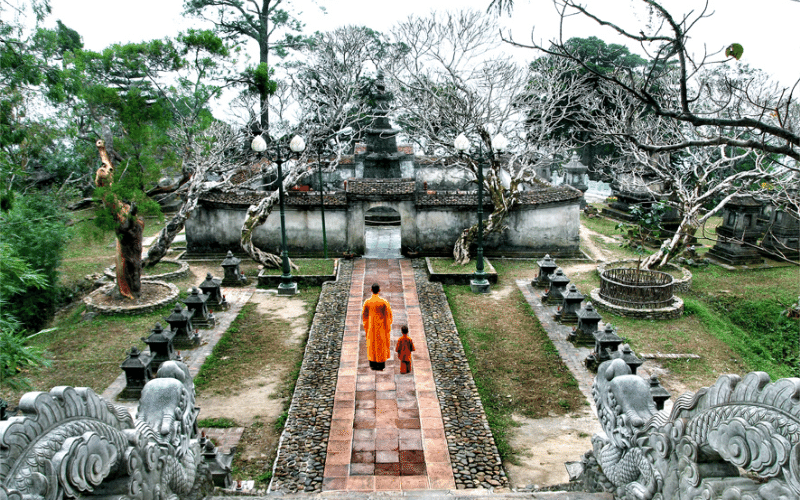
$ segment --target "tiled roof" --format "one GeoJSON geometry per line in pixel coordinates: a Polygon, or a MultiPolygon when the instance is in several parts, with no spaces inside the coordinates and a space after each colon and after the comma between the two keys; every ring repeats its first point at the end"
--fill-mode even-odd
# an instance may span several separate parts
{"type": "Polygon", "coordinates": [[[346,189],[348,196],[358,199],[363,198],[377,197],[400,198],[409,198],[413,196],[415,189],[415,183],[414,179],[348,179],[346,189]]]}
{"type": "MultiPolygon", "coordinates": [[[[214,191],[201,195],[200,199],[203,201],[222,204],[246,206],[258,204],[262,199],[271,193],[263,191],[225,192],[214,191]]],[[[292,191],[285,191],[285,204],[289,206],[319,206],[319,192],[311,191],[300,192],[292,191]]],[[[325,192],[324,199],[325,206],[347,206],[347,198],[345,192],[325,192]]]]}
{"type": "MultiPolygon", "coordinates": [[[[521,192],[518,205],[539,205],[569,201],[578,201],[581,197],[581,192],[567,186],[545,186],[539,189],[521,192]]],[[[477,206],[477,193],[469,191],[428,191],[418,193],[416,200],[416,206],[477,206]]],[[[484,206],[491,206],[491,200],[484,193],[484,206]]]]}

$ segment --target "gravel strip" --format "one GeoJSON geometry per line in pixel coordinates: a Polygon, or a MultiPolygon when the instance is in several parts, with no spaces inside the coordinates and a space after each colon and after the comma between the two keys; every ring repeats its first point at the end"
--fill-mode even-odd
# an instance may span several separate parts
{"type": "Polygon", "coordinates": [[[284,430],[281,436],[269,491],[280,491],[289,493],[304,492],[321,492],[336,385],[353,267],[351,261],[340,261],[338,281],[323,284],[313,322],[310,329],[300,373],[296,385],[284,430]]]}
{"type": "Polygon", "coordinates": [[[436,388],[444,423],[445,433],[457,489],[508,487],[508,481],[476,387],[441,284],[429,282],[424,259],[415,259],[413,263],[416,285],[431,361],[436,388]]]}

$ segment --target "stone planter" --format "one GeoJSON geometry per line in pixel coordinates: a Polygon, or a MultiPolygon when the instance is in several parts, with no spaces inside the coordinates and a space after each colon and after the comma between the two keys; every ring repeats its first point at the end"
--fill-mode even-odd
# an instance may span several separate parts
{"type": "MultiPolygon", "coordinates": [[[[691,289],[692,277],[692,273],[686,268],[668,262],[663,268],[671,273],[674,279],[673,286],[674,291],[683,293],[687,292],[691,289]],[[680,278],[674,276],[679,273],[683,276],[680,278]]],[[[637,260],[633,259],[622,260],[607,262],[602,262],[598,264],[597,269],[598,274],[602,277],[604,270],[616,268],[637,268],[637,260]]]]}
{"type": "Polygon", "coordinates": [[[142,288],[149,287],[154,287],[163,290],[158,300],[148,302],[140,301],[122,304],[105,304],[100,302],[101,296],[109,294],[115,285],[114,283],[106,285],[94,291],[84,298],[86,309],[89,312],[106,315],[119,314],[143,314],[151,312],[175,301],[179,294],[179,290],[177,286],[173,284],[160,281],[148,281],[142,280],[142,288]]]}
{"type": "MultiPolygon", "coordinates": [[[[425,260],[430,282],[439,282],[444,284],[463,285],[469,285],[474,276],[475,271],[474,266],[470,267],[463,267],[464,272],[458,273],[436,273],[433,269],[430,258],[426,256],[425,260]]],[[[496,284],[498,279],[496,271],[488,260],[484,258],[484,271],[486,274],[486,279],[492,284],[496,284]]]]}
{"type": "MultiPolygon", "coordinates": [[[[189,264],[184,261],[164,259],[160,261],[174,264],[177,266],[177,270],[155,275],[142,274],[142,280],[153,281],[170,280],[185,277],[189,271],[189,264]]],[[[104,275],[113,280],[116,279],[115,269],[116,265],[112,265],[104,270],[104,275]]]]}

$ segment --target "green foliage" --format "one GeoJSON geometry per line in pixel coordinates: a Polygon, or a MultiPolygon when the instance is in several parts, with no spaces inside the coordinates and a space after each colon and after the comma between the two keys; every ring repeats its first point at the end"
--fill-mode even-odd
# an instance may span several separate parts
{"type": "Polygon", "coordinates": [[[44,324],[55,309],[58,291],[58,269],[70,231],[65,226],[66,216],[60,205],[51,197],[34,193],[17,198],[10,211],[0,214],[0,239],[3,243],[3,262],[0,277],[3,283],[0,287],[0,297],[8,303],[3,308],[3,314],[9,314],[21,322],[23,329],[37,329],[44,324]],[[22,261],[27,267],[21,266],[22,261]]]}
{"type": "Polygon", "coordinates": [[[27,390],[31,388],[30,381],[22,375],[28,370],[32,368],[51,365],[50,361],[44,358],[41,349],[25,345],[24,339],[12,331],[2,328],[0,332],[0,386],[13,390],[27,390]]]}
{"type": "Polygon", "coordinates": [[[630,212],[637,222],[633,224],[629,223],[621,222],[616,225],[616,229],[622,232],[625,238],[621,246],[633,250],[636,254],[640,256],[646,253],[645,243],[649,241],[658,241],[662,230],[661,221],[669,208],[664,202],[657,202],[648,207],[637,205],[632,206],[630,212]]]}
{"type": "Polygon", "coordinates": [[[201,428],[229,428],[238,427],[235,421],[231,419],[223,417],[215,418],[201,419],[197,421],[197,426],[201,428]]]}
{"type": "Polygon", "coordinates": [[[685,313],[695,315],[713,335],[734,349],[751,369],[768,373],[774,379],[799,376],[797,361],[797,326],[776,324],[779,326],[771,331],[745,330],[732,319],[737,317],[742,325],[749,328],[759,324],[772,324],[771,316],[774,312],[770,306],[756,301],[744,307],[741,312],[733,314],[729,311],[718,312],[701,301],[684,297],[685,313]],[[795,338],[794,343],[785,338],[786,331],[793,329],[795,338]],[[754,314],[754,318],[748,318],[746,314],[754,314]],[[784,362],[793,362],[790,366],[784,362]]]}

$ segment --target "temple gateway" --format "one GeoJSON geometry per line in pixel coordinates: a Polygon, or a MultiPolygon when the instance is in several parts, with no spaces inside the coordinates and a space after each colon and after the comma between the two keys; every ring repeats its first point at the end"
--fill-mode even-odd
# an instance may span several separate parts
{"type": "MultiPolygon", "coordinates": [[[[318,175],[308,176],[310,184],[289,189],[285,195],[287,244],[290,255],[297,257],[323,255],[323,239],[320,189],[323,193],[325,224],[328,248],[333,256],[344,252],[365,253],[365,229],[371,225],[399,225],[402,251],[411,250],[427,255],[451,255],[454,244],[463,230],[476,223],[477,193],[474,178],[450,159],[414,156],[412,145],[397,145],[398,129],[393,128],[387,116],[389,95],[379,78],[373,124],[367,131],[365,143],[356,146],[354,154],[343,158],[335,172],[324,173],[321,186],[318,175]]],[[[554,186],[547,182],[536,180],[525,188],[507,220],[508,229],[487,239],[484,245],[486,256],[528,257],[548,254],[565,257],[579,254],[579,215],[583,193],[567,185],[554,186]]],[[[263,174],[270,171],[271,164],[264,160],[237,174],[238,186],[246,188],[233,193],[210,192],[204,196],[185,225],[188,256],[240,251],[240,234],[248,206],[257,203],[276,188],[276,178],[263,174]]],[[[254,231],[253,244],[273,252],[280,244],[280,218],[274,215],[254,231]]],[[[492,213],[491,202],[485,197],[484,213],[492,213]]]]}

